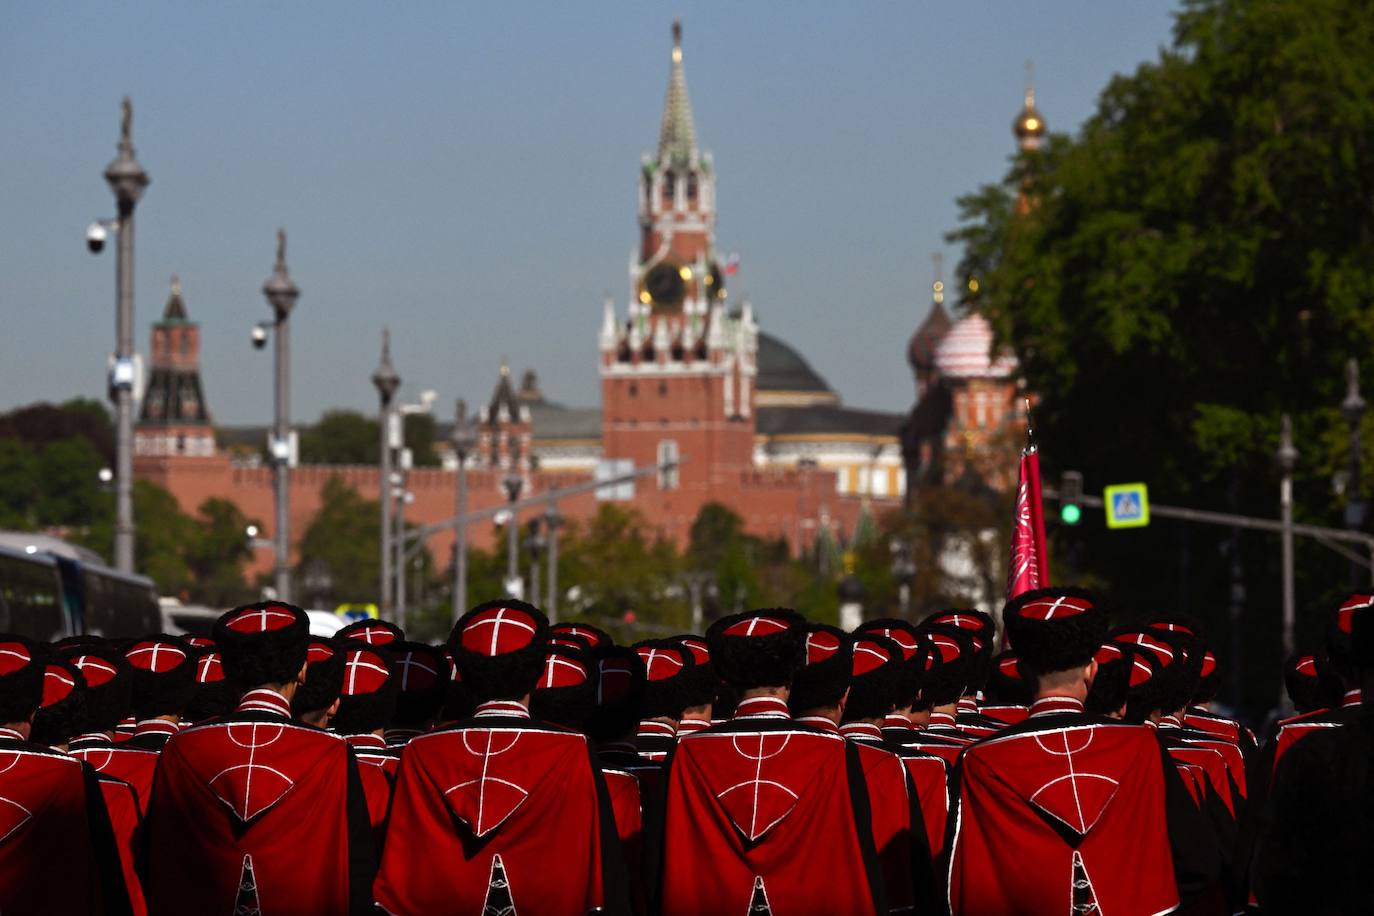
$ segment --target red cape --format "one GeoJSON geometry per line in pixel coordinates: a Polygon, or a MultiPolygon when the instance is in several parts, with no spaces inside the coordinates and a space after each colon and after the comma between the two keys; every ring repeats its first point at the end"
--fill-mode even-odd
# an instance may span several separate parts
{"type": "Polygon", "coordinates": [[[749,912],[766,901],[773,913],[842,913],[860,916],[887,911],[871,832],[869,804],[858,748],[837,735],[824,733],[784,718],[743,717],[682,738],[671,758],[657,887],[661,914],[668,916],[749,912]]]}
{"type": "Polygon", "coordinates": [[[1160,914],[1179,905],[1166,813],[1164,764],[1156,736],[1142,726],[1110,724],[1075,716],[1082,724],[1065,727],[1064,716],[1051,716],[1042,724],[1035,717],[999,736],[967,748],[960,763],[958,806],[950,867],[950,904],[954,914],[1022,914],[1069,913],[1095,902],[1103,913],[1160,914]]]}
{"type": "Polygon", "coordinates": [[[22,741],[0,740],[0,912],[7,914],[70,914],[76,916],[130,912],[115,842],[95,773],[76,759],[22,741]]]}
{"type": "Polygon", "coordinates": [[[99,773],[127,782],[136,792],[141,815],[146,813],[159,757],[159,752],[130,746],[126,742],[107,741],[96,743],[83,742],[73,745],[70,751],[71,755],[89,764],[99,773]]]}
{"type": "Polygon", "coordinates": [[[131,909],[135,916],[143,916],[147,910],[140,878],[135,869],[135,842],[141,827],[141,816],[136,792],[129,784],[115,778],[100,774],[97,779],[112,829],[131,909]]]}
{"type": "Polygon", "coordinates": [[[374,888],[375,901],[392,914],[479,913],[487,906],[512,906],[513,912],[581,916],[598,907],[617,913],[627,912],[624,868],[607,791],[584,736],[516,717],[484,715],[411,740],[402,756],[381,865],[374,888]]]}
{"type": "Polygon", "coordinates": [[[144,825],[146,851],[145,892],[151,914],[232,913],[239,907],[258,906],[263,913],[343,913],[365,909],[371,876],[372,842],[357,766],[343,738],[266,713],[237,712],[224,719],[179,732],[165,746],[144,825]]]}

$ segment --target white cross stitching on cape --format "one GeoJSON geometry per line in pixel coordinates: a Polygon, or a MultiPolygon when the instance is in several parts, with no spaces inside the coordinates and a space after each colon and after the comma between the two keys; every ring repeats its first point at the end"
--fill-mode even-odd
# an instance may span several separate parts
{"type": "Polygon", "coordinates": [[[214,793],[240,821],[245,823],[272,807],[294,787],[295,781],[274,767],[255,762],[258,751],[271,745],[281,738],[286,729],[286,725],[271,723],[238,723],[225,726],[225,733],[231,743],[248,752],[246,761],[226,767],[209,780],[208,785],[214,793]]]}
{"type": "Polygon", "coordinates": [[[1105,775],[1079,770],[1075,764],[1075,754],[1082,754],[1092,743],[1095,734],[1091,728],[1066,730],[1034,735],[1034,741],[1048,756],[1062,760],[1066,773],[1048,780],[1027,799],[1038,808],[1060,821],[1081,836],[1085,836],[1092,828],[1110,803],[1119,785],[1119,781],[1105,775]]]}
{"type": "MultiPolygon", "coordinates": [[[[4,842],[12,834],[26,823],[32,816],[32,812],[18,802],[0,795],[0,843],[4,842]]],[[[0,756],[0,775],[7,773],[18,765],[21,760],[21,754],[12,752],[0,756]]]]}
{"type": "Polygon", "coordinates": [[[445,791],[444,796],[450,800],[453,813],[465,822],[477,838],[481,838],[497,828],[519,808],[529,796],[529,791],[515,782],[491,774],[492,759],[509,751],[517,745],[521,737],[519,732],[471,729],[462,733],[462,744],[467,753],[481,761],[481,770],[478,778],[461,781],[445,791]],[[501,747],[497,745],[498,737],[505,742],[501,747]]]}
{"type": "Polygon", "coordinates": [[[777,757],[789,744],[791,735],[765,734],[734,735],[731,745],[739,755],[755,764],[753,778],[732,785],[717,794],[717,799],[722,803],[735,826],[751,841],[756,841],[784,820],[793,809],[800,796],[784,783],[763,777],[765,761],[777,757]]]}

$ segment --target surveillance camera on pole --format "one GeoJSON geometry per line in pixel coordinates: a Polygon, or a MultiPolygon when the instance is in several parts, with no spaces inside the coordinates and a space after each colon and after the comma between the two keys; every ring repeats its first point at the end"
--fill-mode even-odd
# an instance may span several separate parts
{"type": "Polygon", "coordinates": [[[259,322],[253,326],[250,336],[252,344],[255,349],[263,349],[267,344],[269,337],[270,324],[265,322],[259,322]]]}
{"type": "Polygon", "coordinates": [[[103,249],[108,239],[110,232],[118,230],[118,220],[108,219],[102,219],[91,223],[86,230],[86,241],[88,249],[92,254],[99,254],[103,249]]]}

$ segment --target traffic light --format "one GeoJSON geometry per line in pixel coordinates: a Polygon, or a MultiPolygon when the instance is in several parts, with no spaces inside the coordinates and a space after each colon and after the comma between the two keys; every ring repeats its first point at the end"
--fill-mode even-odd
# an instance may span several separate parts
{"type": "Polygon", "coordinates": [[[1083,489],[1083,478],[1081,472],[1073,471],[1063,471],[1061,477],[1061,482],[1059,490],[1060,508],[1060,521],[1068,526],[1076,525],[1080,522],[1082,515],[1082,507],[1081,502],[1083,489]]]}

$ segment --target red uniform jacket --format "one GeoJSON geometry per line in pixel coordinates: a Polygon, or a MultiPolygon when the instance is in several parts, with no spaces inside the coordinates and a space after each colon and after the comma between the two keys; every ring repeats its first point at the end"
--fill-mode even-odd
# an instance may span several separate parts
{"type": "Polygon", "coordinates": [[[844,913],[859,916],[887,911],[870,826],[869,802],[858,748],[840,737],[791,721],[784,702],[771,698],[752,698],[740,703],[734,720],[682,738],[671,758],[657,884],[659,911],[666,916],[762,912],[765,906],[774,914],[844,913]]]}
{"type": "Polygon", "coordinates": [[[374,849],[378,851],[382,849],[395,778],[399,765],[399,752],[394,748],[388,747],[381,736],[365,734],[346,736],[346,741],[354,752],[374,838],[374,849]]]}
{"type": "Polygon", "coordinates": [[[611,743],[602,746],[596,755],[607,783],[628,874],[632,907],[636,913],[646,912],[650,895],[648,866],[651,856],[647,843],[648,838],[659,833],[648,825],[661,822],[665,775],[664,765],[639,755],[633,743],[611,743]],[[624,780],[625,775],[634,779],[633,798],[637,806],[633,812],[630,807],[631,790],[624,780]]]}
{"type": "Polygon", "coordinates": [[[1081,713],[1081,704],[1070,700],[1038,701],[1027,721],[965,750],[957,773],[958,795],[950,864],[950,903],[953,914],[1020,916],[1082,912],[1160,914],[1206,893],[1219,893],[1220,864],[1214,847],[1197,839],[1211,835],[1152,730],[1081,713]]]}
{"type": "Polygon", "coordinates": [[[1276,736],[1270,744],[1270,761],[1264,772],[1271,783],[1283,756],[1298,740],[1310,734],[1337,727],[1358,716],[1363,701],[1359,690],[1348,692],[1341,707],[1337,709],[1322,709],[1287,719],[1280,723],[1276,736]]]}
{"type": "Polygon", "coordinates": [[[141,820],[137,795],[130,785],[113,777],[97,774],[99,786],[111,825],[130,906],[134,916],[143,916],[147,910],[140,879],[135,866],[135,843],[140,838],[141,820]]]}
{"type": "Polygon", "coordinates": [[[374,890],[376,902],[389,914],[407,914],[504,912],[580,916],[595,910],[627,913],[626,878],[607,789],[584,736],[529,720],[527,710],[518,703],[484,703],[473,718],[411,740],[403,754],[393,800],[388,836],[374,890]]]}
{"type": "Polygon", "coordinates": [[[371,833],[357,765],[343,738],[290,721],[287,702],[270,690],[249,690],[235,714],[179,732],[164,747],[144,826],[146,857],[144,888],[151,914],[255,912],[289,914],[367,912],[374,859],[371,833]]]}
{"type": "Polygon", "coordinates": [[[129,745],[128,739],[121,741],[107,738],[103,734],[80,735],[69,744],[69,754],[91,765],[98,773],[113,777],[129,784],[136,793],[141,815],[146,813],[159,756],[157,751],[129,745]]]}
{"type": "Polygon", "coordinates": [[[8,916],[129,913],[129,907],[116,844],[94,772],[72,757],[28,743],[18,733],[4,728],[0,733],[0,912],[8,916]]]}

